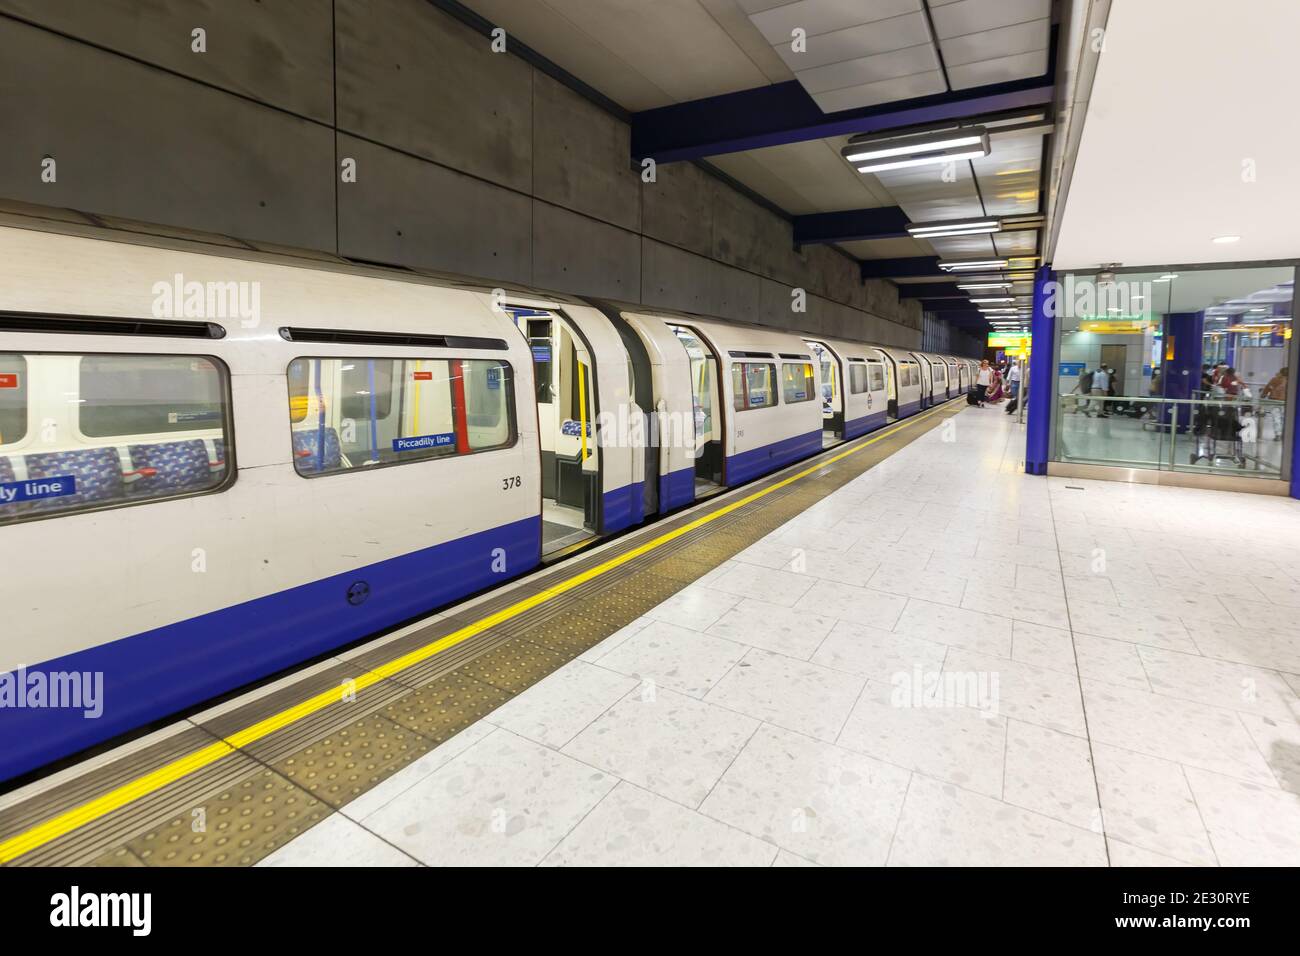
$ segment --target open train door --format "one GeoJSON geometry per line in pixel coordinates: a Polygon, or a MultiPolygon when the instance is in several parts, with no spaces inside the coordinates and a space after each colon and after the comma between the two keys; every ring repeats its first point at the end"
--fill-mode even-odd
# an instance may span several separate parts
{"type": "Polygon", "coordinates": [[[823,447],[828,447],[845,438],[845,405],[844,390],[846,386],[844,365],[841,356],[828,344],[819,340],[805,339],[805,343],[810,349],[819,372],[823,423],[823,447]]]}

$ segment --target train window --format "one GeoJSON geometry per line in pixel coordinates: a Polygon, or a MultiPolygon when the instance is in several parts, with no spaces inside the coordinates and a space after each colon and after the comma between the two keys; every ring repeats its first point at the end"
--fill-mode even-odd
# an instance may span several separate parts
{"type": "Polygon", "coordinates": [[[849,367],[850,393],[854,394],[860,394],[869,390],[867,383],[868,379],[867,366],[861,363],[852,363],[849,367]]]}
{"type": "Polygon", "coordinates": [[[28,426],[27,363],[25,356],[11,353],[0,353],[0,446],[19,443],[26,435],[28,426]]]}
{"type": "Polygon", "coordinates": [[[83,356],[80,361],[78,404],[78,422],[81,433],[90,439],[193,431],[197,428],[217,426],[224,416],[221,377],[215,364],[208,359],[188,356],[100,354],[83,356]]]}
{"type": "Polygon", "coordinates": [[[783,403],[790,404],[813,400],[816,396],[813,367],[812,363],[783,363],[782,368],[782,385],[783,403]]]}
{"type": "Polygon", "coordinates": [[[34,353],[26,356],[0,353],[0,524],[205,493],[225,486],[235,475],[230,456],[229,379],[223,363],[204,356],[34,353]],[[28,410],[39,428],[27,429],[28,410]]]}
{"type": "Polygon", "coordinates": [[[498,360],[444,359],[297,358],[287,368],[294,468],[305,477],[461,455],[510,446],[516,439],[512,368],[498,360]]]}
{"type": "Polygon", "coordinates": [[[869,383],[871,391],[883,391],[885,388],[885,371],[882,363],[878,362],[871,362],[868,366],[869,383]]]}
{"type": "Polygon", "coordinates": [[[772,406],[776,404],[776,368],[774,364],[751,362],[738,362],[732,364],[733,398],[734,409],[738,411],[772,406]]]}

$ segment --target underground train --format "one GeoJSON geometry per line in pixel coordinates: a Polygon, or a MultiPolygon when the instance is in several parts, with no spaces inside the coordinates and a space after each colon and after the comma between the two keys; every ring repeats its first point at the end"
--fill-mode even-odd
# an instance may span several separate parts
{"type": "Polygon", "coordinates": [[[966,392],[975,371],[971,360],[801,334],[628,305],[491,289],[406,272],[77,227],[9,221],[0,225],[0,256],[8,275],[0,291],[0,532],[6,621],[0,652],[0,780],[8,779],[518,576],[543,561],[752,479],[966,392]]]}

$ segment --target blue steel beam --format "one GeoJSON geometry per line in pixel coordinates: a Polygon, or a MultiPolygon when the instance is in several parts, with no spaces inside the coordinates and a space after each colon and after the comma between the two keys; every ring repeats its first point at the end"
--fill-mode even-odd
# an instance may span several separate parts
{"type": "Polygon", "coordinates": [[[861,260],[861,278],[864,280],[872,278],[884,278],[888,279],[906,277],[941,275],[943,271],[938,267],[939,257],[920,257],[861,260]]]}
{"type": "Polygon", "coordinates": [[[824,114],[797,80],[636,112],[631,116],[631,150],[634,161],[651,158],[660,163],[702,159],[721,154],[846,135],[882,132],[906,127],[936,124],[991,113],[1051,105],[1054,87],[1050,75],[931,95],[858,109],[824,114]]]}
{"type": "Polygon", "coordinates": [[[913,298],[928,299],[954,299],[969,300],[969,292],[958,289],[954,282],[934,282],[932,283],[919,283],[907,284],[898,286],[899,297],[907,299],[913,298]]]}
{"type": "Polygon", "coordinates": [[[793,220],[793,238],[796,245],[802,245],[903,237],[909,236],[905,228],[911,220],[899,206],[837,211],[796,216],[793,220]]]}

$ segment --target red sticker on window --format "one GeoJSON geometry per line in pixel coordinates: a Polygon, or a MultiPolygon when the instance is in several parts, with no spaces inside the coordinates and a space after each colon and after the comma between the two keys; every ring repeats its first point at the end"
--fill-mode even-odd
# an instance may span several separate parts
{"type": "Polygon", "coordinates": [[[433,373],[430,371],[416,371],[412,374],[415,381],[431,381],[433,378],[433,373]]]}
{"type": "Polygon", "coordinates": [[[0,373],[0,389],[17,389],[19,386],[19,373],[0,373]]]}

